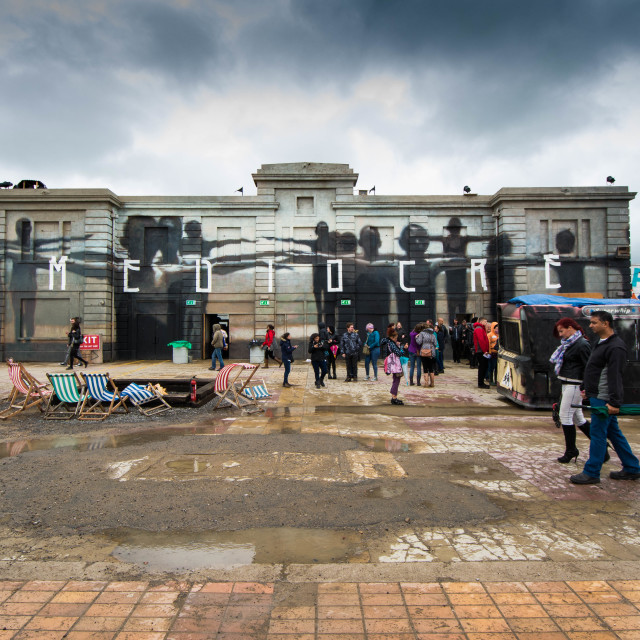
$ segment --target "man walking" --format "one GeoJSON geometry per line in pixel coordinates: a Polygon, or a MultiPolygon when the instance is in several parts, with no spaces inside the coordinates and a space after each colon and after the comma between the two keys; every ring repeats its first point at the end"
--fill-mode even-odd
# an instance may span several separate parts
{"type": "Polygon", "coordinates": [[[357,382],[357,368],[359,352],[362,345],[362,341],[355,329],[353,323],[349,322],[347,325],[347,332],[344,333],[340,341],[340,350],[346,361],[347,376],[345,382],[357,382]]]}
{"type": "Polygon", "coordinates": [[[485,384],[485,378],[487,373],[488,367],[489,347],[490,349],[489,341],[486,330],[487,322],[486,318],[481,318],[474,324],[473,341],[473,345],[478,368],[478,388],[489,390],[490,386],[485,384]]]}
{"type": "Polygon", "coordinates": [[[437,323],[438,323],[437,330],[438,351],[437,358],[437,373],[444,373],[444,351],[449,333],[448,329],[444,322],[444,318],[438,318],[437,323]]]}
{"type": "Polygon", "coordinates": [[[453,354],[453,363],[460,363],[460,360],[462,352],[462,345],[463,335],[462,326],[459,324],[457,319],[453,319],[453,324],[450,330],[451,339],[453,354]]]}
{"type": "Polygon", "coordinates": [[[623,340],[614,332],[612,315],[607,311],[597,310],[591,313],[590,326],[599,339],[593,348],[585,369],[583,387],[585,396],[590,399],[591,409],[591,438],[589,456],[582,473],[570,477],[570,481],[575,484],[600,484],[600,474],[607,449],[607,439],[611,442],[622,464],[622,470],[610,472],[610,478],[618,480],[633,480],[640,479],[640,462],[633,453],[627,440],[620,430],[617,419],[623,399],[623,372],[627,358],[627,349],[623,340]],[[608,415],[598,409],[607,407],[608,415]]]}

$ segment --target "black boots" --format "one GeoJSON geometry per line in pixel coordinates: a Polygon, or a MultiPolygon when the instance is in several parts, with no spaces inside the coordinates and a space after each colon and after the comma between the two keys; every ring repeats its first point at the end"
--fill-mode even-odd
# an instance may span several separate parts
{"type": "Polygon", "coordinates": [[[557,461],[564,464],[568,463],[574,458],[577,464],[577,458],[579,454],[579,450],[576,447],[576,429],[574,425],[562,425],[565,441],[565,451],[564,455],[558,458],[557,461]]]}

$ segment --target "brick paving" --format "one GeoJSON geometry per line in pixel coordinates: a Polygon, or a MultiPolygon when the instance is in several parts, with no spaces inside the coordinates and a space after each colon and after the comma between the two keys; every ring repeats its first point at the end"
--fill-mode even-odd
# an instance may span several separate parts
{"type": "Polygon", "coordinates": [[[249,640],[254,639],[277,640],[512,640],[637,640],[640,636],[640,580],[539,582],[394,582],[372,583],[343,582],[295,585],[302,597],[289,587],[285,593],[278,583],[236,582],[193,583],[170,581],[161,584],[138,581],[43,581],[0,581],[0,640],[38,638],[56,640],[249,640]]]}

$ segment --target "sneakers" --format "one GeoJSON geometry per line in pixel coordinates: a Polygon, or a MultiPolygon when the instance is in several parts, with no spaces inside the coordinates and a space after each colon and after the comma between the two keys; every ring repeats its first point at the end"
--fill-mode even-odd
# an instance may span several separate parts
{"type": "Polygon", "coordinates": [[[582,485],[595,484],[600,484],[600,478],[593,477],[583,472],[582,473],[570,476],[570,482],[574,484],[582,485]]]}
{"type": "Polygon", "coordinates": [[[370,376],[367,375],[365,378],[365,381],[369,381],[370,380],[370,376]]]}
{"type": "Polygon", "coordinates": [[[320,386],[323,387],[325,387],[326,386],[324,382],[321,379],[320,383],[320,386]]]}
{"type": "Polygon", "coordinates": [[[378,377],[376,376],[374,376],[373,381],[378,381],[378,377]]]}
{"type": "Polygon", "coordinates": [[[618,471],[614,471],[610,472],[609,476],[611,479],[622,480],[635,480],[640,479],[640,473],[629,472],[622,470],[618,471]]]}

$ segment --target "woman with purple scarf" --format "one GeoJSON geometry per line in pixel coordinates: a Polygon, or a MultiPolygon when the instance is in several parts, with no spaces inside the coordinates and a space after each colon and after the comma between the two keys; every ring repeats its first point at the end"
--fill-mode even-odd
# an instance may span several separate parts
{"type": "Polygon", "coordinates": [[[590,423],[585,420],[581,406],[582,402],[580,387],[583,381],[584,370],[592,349],[584,337],[580,326],[573,318],[563,317],[555,324],[553,332],[554,336],[561,339],[561,343],[549,359],[554,366],[554,371],[562,386],[559,414],[565,440],[565,454],[557,459],[559,463],[568,463],[573,459],[577,460],[579,452],[576,446],[576,426],[589,438],[590,434],[590,423]]]}

